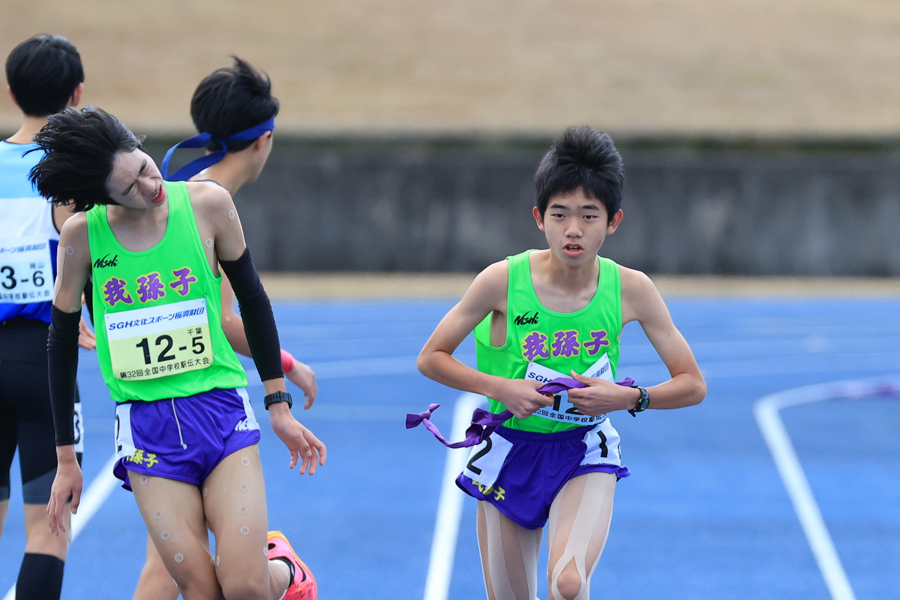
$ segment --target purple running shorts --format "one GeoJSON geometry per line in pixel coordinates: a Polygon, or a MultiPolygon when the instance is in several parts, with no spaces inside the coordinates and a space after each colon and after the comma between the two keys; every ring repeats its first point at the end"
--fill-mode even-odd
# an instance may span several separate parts
{"type": "Polygon", "coordinates": [[[543,527],[547,521],[551,504],[567,481],[583,474],[594,472],[614,473],[618,479],[631,475],[628,469],[621,465],[620,437],[607,418],[602,423],[548,434],[498,427],[491,436],[473,448],[465,469],[456,479],[457,485],[465,492],[478,500],[490,502],[503,514],[521,526],[531,529],[543,527]]]}
{"type": "Polygon", "coordinates": [[[153,401],[137,401],[118,404],[116,408],[116,437],[117,461],[114,468],[114,475],[123,481],[123,488],[132,490],[127,471],[200,485],[224,458],[242,448],[258,443],[260,439],[259,425],[253,412],[247,392],[243,389],[215,389],[194,396],[153,401]]]}

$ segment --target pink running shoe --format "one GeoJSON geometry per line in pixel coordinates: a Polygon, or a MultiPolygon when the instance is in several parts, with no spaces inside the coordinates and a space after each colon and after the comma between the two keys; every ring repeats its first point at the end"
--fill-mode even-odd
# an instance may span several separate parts
{"type": "Polygon", "coordinates": [[[317,586],[314,578],[310,570],[298,557],[284,535],[279,531],[269,531],[268,536],[268,559],[283,559],[288,562],[292,573],[292,581],[282,600],[317,600],[317,586]]]}

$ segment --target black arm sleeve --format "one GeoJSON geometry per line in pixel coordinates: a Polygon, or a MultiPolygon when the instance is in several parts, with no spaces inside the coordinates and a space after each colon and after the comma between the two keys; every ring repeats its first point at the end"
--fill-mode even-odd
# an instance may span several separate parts
{"type": "Polygon", "coordinates": [[[230,281],[238,302],[248,343],[259,374],[262,381],[283,377],[280,345],[274,317],[269,299],[261,283],[248,248],[237,261],[220,261],[220,265],[230,281]]]}
{"type": "Polygon", "coordinates": [[[66,313],[53,306],[48,341],[48,364],[49,386],[57,446],[71,445],[75,443],[74,426],[74,409],[78,360],[78,345],[80,312],[66,313]]]}

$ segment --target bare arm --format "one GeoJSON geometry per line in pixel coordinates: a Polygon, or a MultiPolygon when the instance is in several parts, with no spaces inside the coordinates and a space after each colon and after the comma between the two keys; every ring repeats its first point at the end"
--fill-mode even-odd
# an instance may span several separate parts
{"type": "MultiPolygon", "coordinates": [[[[57,232],[61,231],[63,226],[66,221],[75,214],[70,205],[52,204],[52,218],[57,232]]],[[[96,342],[94,333],[86,322],[82,319],[80,323],[80,329],[79,346],[90,351],[96,349],[96,342]]]]}
{"type": "Polygon", "coordinates": [[[87,223],[85,215],[81,213],[76,218],[70,219],[65,222],[61,231],[57,255],[57,277],[55,282],[53,303],[58,309],[68,313],[80,312],[82,307],[82,295],[90,273],[91,260],[88,242],[87,223]]]}
{"type": "Polygon", "coordinates": [[[417,366],[424,375],[447,386],[484,395],[499,401],[519,418],[525,418],[541,407],[550,405],[553,401],[535,391],[541,384],[535,381],[513,380],[480,372],[467,366],[452,356],[453,352],[478,323],[494,310],[505,314],[508,279],[508,265],[505,260],[490,266],[477,276],[459,303],[450,310],[440,322],[419,354],[417,366]]]}
{"type": "Polygon", "coordinates": [[[644,273],[620,267],[622,286],[623,325],[631,321],[638,321],[670,373],[671,379],[658,385],[647,388],[650,398],[650,408],[659,409],[679,408],[700,403],[706,395],[706,385],[698,365],[688,344],[674,323],[664,301],[652,281],[644,273]]]}
{"type": "MultiPolygon", "coordinates": [[[[646,388],[650,399],[649,409],[670,409],[698,404],[705,396],[706,386],[689,346],[674,324],[662,298],[652,282],[644,273],[619,266],[621,277],[621,288],[623,325],[632,321],[638,321],[668,369],[671,379],[658,385],[646,388]]],[[[602,379],[585,377],[572,371],[572,377],[589,387],[569,390],[569,397],[574,406],[583,414],[594,416],[618,410],[628,410],[636,407],[640,394],[638,390],[627,388],[602,379]]]]}

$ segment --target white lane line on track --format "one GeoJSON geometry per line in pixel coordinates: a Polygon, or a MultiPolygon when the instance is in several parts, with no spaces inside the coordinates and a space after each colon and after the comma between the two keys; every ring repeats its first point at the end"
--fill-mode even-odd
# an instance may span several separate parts
{"type": "MultiPolygon", "coordinates": [[[[461,449],[448,449],[436,519],[424,596],[424,600],[446,600],[448,596],[463,506],[464,495],[455,484],[455,478],[463,469],[469,453],[467,448],[461,449]]],[[[470,393],[464,393],[456,401],[450,440],[455,441],[463,438],[471,420],[473,410],[484,401],[484,397],[470,393]]]]}
{"type": "Polygon", "coordinates": [[[780,410],[787,407],[827,400],[883,395],[887,392],[899,393],[900,389],[900,379],[895,377],[866,380],[848,381],[810,386],[784,391],[761,398],[754,404],[754,414],[794,507],[813,554],[833,600],[855,600],[855,596],[790,438],[779,415],[780,410]]]}
{"type": "MultiPolygon", "coordinates": [[[[73,542],[84,529],[119,482],[112,472],[116,459],[115,453],[102,468],[100,472],[91,482],[82,496],[81,502],[77,514],[73,515],[71,523],[72,533],[71,541],[73,542]]],[[[13,585],[2,600],[14,600],[15,594],[15,585],[13,585]]]]}

